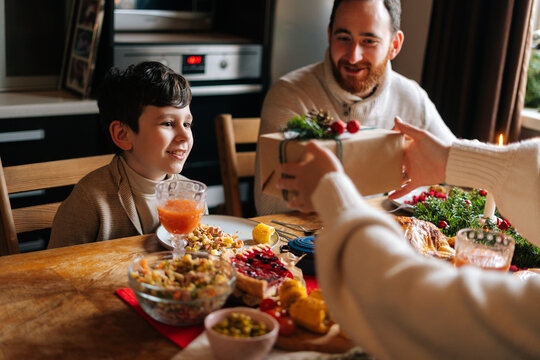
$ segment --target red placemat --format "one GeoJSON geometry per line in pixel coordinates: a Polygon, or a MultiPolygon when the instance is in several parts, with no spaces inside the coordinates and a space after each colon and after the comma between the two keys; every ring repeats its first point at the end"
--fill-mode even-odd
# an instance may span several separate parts
{"type": "Polygon", "coordinates": [[[317,288],[319,287],[315,276],[304,275],[304,280],[306,285],[306,289],[308,293],[309,294],[312,290],[317,288]]]}
{"type": "Polygon", "coordinates": [[[144,311],[140,306],[132,290],[128,288],[116,290],[116,294],[132,307],[162,334],[181,347],[184,348],[196,338],[204,331],[204,327],[202,325],[187,327],[179,327],[163,324],[153,319],[148,315],[144,311]]]}
{"type": "MultiPolygon", "coordinates": [[[[140,306],[132,290],[127,288],[116,290],[115,293],[128,304],[138,313],[143,317],[162,334],[181,347],[184,348],[196,338],[204,331],[204,327],[202,325],[189,327],[177,327],[163,324],[153,319],[148,315],[144,311],[140,306]]],[[[306,289],[308,293],[319,287],[315,277],[306,275],[304,278],[306,285],[306,289]]]]}

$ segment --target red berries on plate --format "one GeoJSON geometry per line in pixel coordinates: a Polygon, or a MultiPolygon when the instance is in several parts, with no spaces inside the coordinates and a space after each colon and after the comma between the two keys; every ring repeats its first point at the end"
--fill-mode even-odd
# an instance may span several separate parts
{"type": "Polygon", "coordinates": [[[279,334],[284,336],[288,336],[294,333],[296,327],[294,321],[289,317],[285,317],[285,316],[278,319],[279,326],[279,334]]]}
{"type": "Polygon", "coordinates": [[[497,218],[497,226],[501,231],[505,231],[509,229],[511,226],[510,222],[508,220],[504,219],[497,218]]]}
{"type": "Polygon", "coordinates": [[[271,309],[269,309],[262,312],[264,312],[273,317],[277,320],[279,321],[279,319],[286,316],[286,310],[281,307],[278,306],[278,307],[271,309]]]}
{"type": "Polygon", "coordinates": [[[259,309],[262,311],[270,310],[276,308],[278,305],[277,301],[273,299],[269,298],[266,298],[262,300],[259,306],[259,309]]]}

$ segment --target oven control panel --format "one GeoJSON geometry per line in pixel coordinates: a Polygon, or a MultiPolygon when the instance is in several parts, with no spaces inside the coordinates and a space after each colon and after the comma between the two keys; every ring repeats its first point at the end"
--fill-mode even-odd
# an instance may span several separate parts
{"type": "Polygon", "coordinates": [[[173,70],[183,75],[190,81],[213,81],[220,80],[253,79],[261,78],[262,58],[262,45],[256,44],[200,44],[196,45],[186,44],[169,44],[163,45],[141,44],[124,44],[114,46],[114,66],[124,69],[131,64],[136,64],[143,61],[158,61],[168,66],[173,70]]]}

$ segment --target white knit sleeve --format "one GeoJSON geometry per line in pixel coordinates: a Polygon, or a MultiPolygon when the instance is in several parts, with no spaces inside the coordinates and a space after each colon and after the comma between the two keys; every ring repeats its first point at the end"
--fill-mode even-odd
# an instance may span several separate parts
{"type": "Polygon", "coordinates": [[[446,170],[446,182],[453,185],[487,189],[488,192],[492,192],[497,208],[502,215],[509,220],[526,239],[540,246],[540,223],[537,219],[540,214],[540,142],[537,138],[501,147],[482,143],[474,140],[456,140],[451,147],[446,170]]]}
{"type": "Polygon", "coordinates": [[[537,301],[540,297],[540,280],[520,281],[507,274],[465,266],[459,269],[444,261],[418,255],[403,237],[403,233],[392,217],[372,208],[362,199],[346,175],[339,173],[330,173],[323,177],[311,199],[324,222],[324,229],[317,237],[315,254],[317,278],[332,317],[346,334],[374,357],[384,359],[476,359],[537,358],[540,353],[540,326],[537,301]]]}

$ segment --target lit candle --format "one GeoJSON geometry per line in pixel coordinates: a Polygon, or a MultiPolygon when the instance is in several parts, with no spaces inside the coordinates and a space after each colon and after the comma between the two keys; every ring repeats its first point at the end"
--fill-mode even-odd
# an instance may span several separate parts
{"type": "Polygon", "coordinates": [[[486,197],[484,213],[484,217],[487,218],[494,220],[494,214],[496,205],[491,192],[488,192],[486,197]]]}
{"type": "MultiPolygon", "coordinates": [[[[488,192],[486,198],[485,204],[484,215],[485,218],[489,218],[494,221],[494,215],[496,206],[495,201],[491,192],[488,192]]],[[[498,146],[503,146],[504,144],[503,134],[500,134],[498,140],[498,146]]]]}

